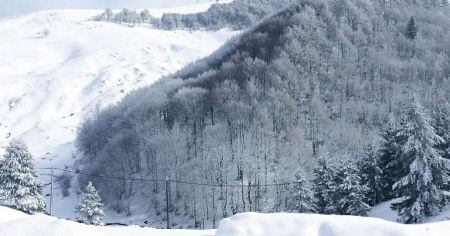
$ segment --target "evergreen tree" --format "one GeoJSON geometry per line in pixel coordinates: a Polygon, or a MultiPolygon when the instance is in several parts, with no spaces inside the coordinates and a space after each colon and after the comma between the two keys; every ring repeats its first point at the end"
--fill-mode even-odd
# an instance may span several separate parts
{"type": "MultiPolygon", "coordinates": [[[[437,110],[433,114],[433,127],[435,128],[436,134],[442,138],[442,142],[436,145],[436,148],[441,156],[446,159],[450,159],[450,110],[448,102],[443,102],[438,105],[437,110]]],[[[450,180],[447,180],[445,184],[445,188],[447,191],[450,190],[450,180]]],[[[448,173],[450,176],[450,171],[448,173]]]]}
{"type": "Polygon", "coordinates": [[[315,213],[317,208],[314,199],[313,194],[314,194],[310,187],[301,175],[298,172],[295,176],[296,182],[294,186],[290,190],[290,197],[288,200],[287,208],[292,212],[303,213],[315,213]]]}
{"type": "Polygon", "coordinates": [[[448,177],[446,170],[450,165],[450,161],[441,157],[435,148],[443,140],[435,132],[434,128],[431,125],[431,118],[415,98],[409,106],[404,110],[401,123],[401,131],[397,134],[406,137],[406,141],[401,148],[401,153],[400,157],[403,162],[409,164],[408,169],[408,173],[393,185],[393,189],[399,199],[390,207],[399,213],[398,221],[405,223],[415,223],[422,222],[425,217],[433,215],[441,210],[445,202],[445,200],[442,189],[445,181],[448,177]]]}
{"type": "Polygon", "coordinates": [[[6,149],[2,163],[0,166],[0,191],[1,199],[3,199],[3,204],[28,213],[42,212],[45,205],[42,195],[42,185],[38,178],[38,176],[33,158],[24,142],[15,138],[9,144],[6,149]]]}
{"type": "Polygon", "coordinates": [[[101,199],[97,191],[94,187],[91,182],[89,182],[81,196],[80,201],[76,209],[76,213],[78,214],[80,220],[87,224],[99,225],[103,225],[102,218],[104,216],[103,209],[103,205],[101,199]]]}
{"type": "Polygon", "coordinates": [[[440,104],[439,104],[436,110],[433,114],[433,126],[436,132],[436,134],[442,138],[442,142],[438,143],[436,147],[438,150],[440,155],[446,159],[450,159],[450,111],[449,104],[445,102],[440,104]]]}
{"type": "Polygon", "coordinates": [[[413,17],[411,15],[411,17],[407,26],[406,33],[406,37],[412,40],[414,40],[415,39],[417,35],[418,29],[416,25],[413,17]]]}
{"type": "Polygon", "coordinates": [[[382,136],[383,140],[380,145],[378,149],[376,154],[377,160],[377,169],[379,170],[377,179],[379,180],[377,184],[378,184],[379,190],[377,194],[378,201],[387,201],[395,198],[392,188],[393,184],[399,180],[399,179],[407,174],[408,163],[404,163],[400,158],[401,148],[406,139],[406,138],[399,134],[400,128],[396,121],[391,119],[383,130],[382,136]]]}
{"type": "Polygon", "coordinates": [[[318,167],[314,169],[314,175],[315,177],[313,182],[314,184],[313,191],[314,189],[314,197],[316,200],[317,209],[318,213],[325,214],[329,214],[334,213],[332,207],[333,205],[331,197],[332,192],[331,187],[334,178],[333,173],[333,167],[328,161],[329,155],[326,155],[319,158],[318,167]]]}
{"type": "Polygon", "coordinates": [[[357,166],[358,164],[359,175],[361,179],[361,183],[362,183],[366,186],[368,190],[365,198],[365,202],[366,202],[373,206],[379,203],[380,201],[382,189],[380,184],[381,182],[381,177],[382,171],[379,167],[378,162],[378,153],[376,149],[371,146],[368,146],[365,151],[365,155],[358,161],[357,166]]]}
{"type": "Polygon", "coordinates": [[[336,208],[337,213],[347,215],[366,216],[368,211],[370,207],[365,201],[368,190],[367,186],[363,185],[361,181],[361,178],[355,164],[348,162],[343,162],[340,166],[340,168],[337,168],[338,172],[337,177],[339,177],[338,182],[335,182],[333,188],[333,198],[337,200],[336,208]]]}

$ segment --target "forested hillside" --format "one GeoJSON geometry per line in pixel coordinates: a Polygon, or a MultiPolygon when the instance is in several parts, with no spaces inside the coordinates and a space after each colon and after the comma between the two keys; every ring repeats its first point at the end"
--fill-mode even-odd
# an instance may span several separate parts
{"type": "MultiPolygon", "coordinates": [[[[166,177],[175,181],[170,184],[171,214],[188,216],[197,221],[204,219],[210,222],[243,211],[293,211],[291,201],[297,188],[310,189],[312,173],[317,164],[315,187],[329,182],[316,180],[331,165],[342,165],[335,176],[348,176],[336,185],[341,196],[356,196],[359,205],[355,208],[337,209],[345,205],[339,201],[329,202],[316,190],[318,208],[301,208],[324,213],[351,214],[364,214],[370,204],[400,196],[408,191],[406,178],[401,184],[395,183],[408,174],[393,172],[398,176],[385,176],[387,185],[371,192],[375,197],[366,200],[370,181],[362,181],[361,176],[351,174],[359,171],[358,164],[371,154],[369,150],[396,144],[389,135],[395,132],[402,134],[400,142],[408,151],[408,145],[416,146],[408,137],[418,135],[426,157],[436,158],[438,164],[431,163],[431,171],[436,178],[435,166],[443,166],[434,149],[440,142],[444,146],[444,137],[449,131],[448,122],[442,121],[448,114],[450,95],[450,12],[445,1],[431,0],[301,0],[260,23],[209,57],[185,68],[176,74],[163,79],[151,86],[131,93],[119,104],[103,111],[83,124],[78,135],[78,148],[84,158],[78,162],[80,170],[94,175],[115,176],[115,180],[83,177],[82,181],[93,180],[108,207],[132,214],[134,204],[145,199],[151,216],[158,216],[165,209],[163,181],[166,177]],[[389,195],[394,185],[397,190],[395,196],[389,195]],[[411,129],[415,124],[421,132],[415,133],[411,129]],[[442,127],[440,134],[434,130],[437,126],[442,127]],[[404,127],[403,132],[394,127],[404,127]]],[[[433,185],[426,185],[423,192],[430,187],[440,198],[434,199],[441,208],[444,201],[433,185]]],[[[422,162],[408,159],[412,163],[420,163],[415,171],[429,164],[428,159],[422,162]]],[[[405,216],[403,222],[419,222],[424,219],[405,216]]],[[[388,161],[396,155],[384,150],[388,161]]],[[[427,217],[438,209],[422,213],[427,217]]],[[[447,147],[438,147],[443,156],[447,147]]],[[[443,186],[442,178],[436,185],[443,186]]]]}

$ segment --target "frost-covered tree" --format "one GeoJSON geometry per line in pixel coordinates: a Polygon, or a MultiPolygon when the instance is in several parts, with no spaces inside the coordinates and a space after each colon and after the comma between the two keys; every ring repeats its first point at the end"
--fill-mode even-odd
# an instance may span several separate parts
{"type": "Polygon", "coordinates": [[[113,11],[109,8],[106,8],[104,12],[105,18],[106,16],[106,21],[109,21],[107,22],[111,21],[114,15],[113,11]]]}
{"type": "Polygon", "coordinates": [[[13,139],[7,147],[0,166],[0,198],[3,204],[28,213],[42,212],[45,205],[42,195],[42,185],[38,178],[38,176],[33,158],[24,142],[18,139],[13,139]]]}
{"type": "MultiPolygon", "coordinates": [[[[446,102],[441,102],[438,106],[434,113],[432,118],[433,120],[433,127],[435,128],[436,134],[442,138],[442,142],[436,145],[436,148],[441,156],[446,159],[450,159],[450,105],[446,102]]],[[[450,189],[450,180],[447,180],[445,185],[447,186],[445,188],[448,192],[450,189]]],[[[448,173],[450,176],[450,169],[448,173]]]]}
{"type": "Polygon", "coordinates": [[[391,118],[388,123],[383,127],[383,131],[381,135],[382,141],[376,153],[376,164],[379,171],[377,174],[378,178],[377,184],[379,188],[377,195],[378,201],[386,201],[395,198],[392,188],[393,184],[396,182],[407,173],[408,163],[403,162],[400,157],[401,149],[402,144],[405,142],[406,138],[402,135],[399,134],[400,128],[396,121],[391,118]]]}
{"type": "Polygon", "coordinates": [[[332,207],[330,207],[335,205],[332,198],[332,186],[334,178],[334,167],[329,162],[329,155],[325,155],[319,159],[317,168],[314,169],[314,175],[315,177],[313,181],[314,185],[314,196],[316,200],[317,206],[317,211],[322,214],[326,214],[333,213],[332,207]]]}
{"type": "Polygon", "coordinates": [[[140,12],[140,16],[141,20],[145,23],[149,22],[151,18],[150,12],[146,9],[144,9],[144,10],[140,12]]]}
{"type": "Polygon", "coordinates": [[[377,149],[371,146],[368,146],[365,151],[365,155],[359,160],[357,164],[359,172],[359,175],[361,179],[361,184],[364,184],[367,188],[367,193],[364,201],[368,203],[372,206],[380,202],[380,193],[382,192],[380,182],[381,184],[381,175],[382,171],[378,164],[378,154],[377,149]]]}
{"type": "Polygon", "coordinates": [[[447,159],[450,159],[450,104],[446,102],[441,102],[443,103],[439,104],[436,110],[433,114],[432,119],[433,117],[433,121],[432,123],[437,135],[441,137],[442,138],[442,142],[438,143],[436,147],[438,150],[441,156],[447,159]]]}
{"type": "Polygon", "coordinates": [[[295,176],[296,181],[294,185],[290,188],[287,209],[292,212],[303,213],[315,213],[317,209],[314,197],[314,194],[311,188],[299,172],[295,176]]]}
{"type": "Polygon", "coordinates": [[[437,135],[434,129],[431,125],[431,119],[417,99],[413,99],[403,112],[401,123],[401,128],[398,135],[406,137],[406,142],[402,145],[400,157],[402,161],[409,164],[408,169],[408,173],[392,186],[398,198],[396,202],[392,204],[392,208],[399,213],[398,221],[405,223],[414,223],[423,222],[425,217],[434,215],[442,210],[445,200],[442,188],[445,182],[448,178],[447,171],[450,166],[450,161],[441,157],[435,147],[438,144],[442,142],[442,138],[437,135]]]}
{"type": "Polygon", "coordinates": [[[87,224],[98,225],[102,225],[103,223],[102,219],[104,215],[103,210],[103,206],[101,198],[98,193],[94,186],[89,182],[80,197],[79,203],[76,209],[76,213],[77,213],[80,220],[87,224]]]}
{"type": "Polygon", "coordinates": [[[357,169],[355,164],[347,161],[340,164],[339,168],[337,168],[337,177],[338,181],[332,188],[332,194],[333,198],[337,199],[336,204],[337,213],[346,215],[365,216],[370,207],[366,202],[366,196],[369,190],[367,186],[363,184],[359,175],[360,173],[357,169]]]}

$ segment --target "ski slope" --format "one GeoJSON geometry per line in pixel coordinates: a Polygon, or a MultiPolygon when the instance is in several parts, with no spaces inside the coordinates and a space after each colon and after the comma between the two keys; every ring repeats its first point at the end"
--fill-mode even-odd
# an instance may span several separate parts
{"type": "Polygon", "coordinates": [[[134,236],[237,236],[271,236],[275,235],[290,236],[446,236],[450,231],[450,221],[418,225],[404,225],[374,218],[349,216],[332,216],[308,214],[296,214],[280,213],[276,214],[242,213],[221,221],[218,230],[170,230],[147,228],[136,226],[123,227],[119,226],[92,226],[55,218],[40,214],[31,216],[5,207],[0,207],[0,235],[7,235],[36,236],[40,235],[53,236],[76,236],[80,235],[99,236],[117,236],[121,235],[134,236]]]}
{"type": "MultiPolygon", "coordinates": [[[[74,138],[81,122],[101,109],[118,101],[133,89],[149,85],[162,76],[176,71],[189,63],[206,56],[215,50],[236,33],[226,29],[215,32],[197,31],[164,31],[152,29],[146,26],[132,27],[111,23],[90,21],[92,17],[99,14],[102,10],[53,10],[39,12],[18,17],[0,19],[0,146],[4,148],[11,139],[17,137],[21,138],[28,144],[40,167],[48,167],[52,165],[63,167],[71,164],[74,153],[74,138]]],[[[192,13],[206,10],[212,4],[208,2],[177,8],[149,10],[153,15],[159,16],[164,12],[192,13]]],[[[0,148],[0,155],[4,151],[0,148]]]]}

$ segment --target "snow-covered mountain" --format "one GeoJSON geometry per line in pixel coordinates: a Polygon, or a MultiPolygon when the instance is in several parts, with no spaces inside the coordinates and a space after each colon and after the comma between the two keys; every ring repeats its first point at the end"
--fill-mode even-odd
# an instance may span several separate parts
{"type": "MultiPolygon", "coordinates": [[[[223,30],[215,32],[197,31],[164,31],[152,29],[146,26],[134,27],[90,20],[94,16],[100,13],[100,10],[57,10],[39,12],[23,16],[0,20],[0,146],[4,147],[11,138],[18,137],[24,139],[37,159],[39,166],[44,167],[54,164],[61,167],[69,164],[74,151],[73,142],[80,122],[100,109],[118,101],[131,90],[151,84],[161,76],[174,72],[185,65],[209,54],[220,46],[235,33],[229,30],[223,30]]],[[[204,3],[191,6],[168,9],[156,9],[150,11],[152,15],[158,16],[165,12],[191,13],[206,10],[211,3],[204,3]]]]}

